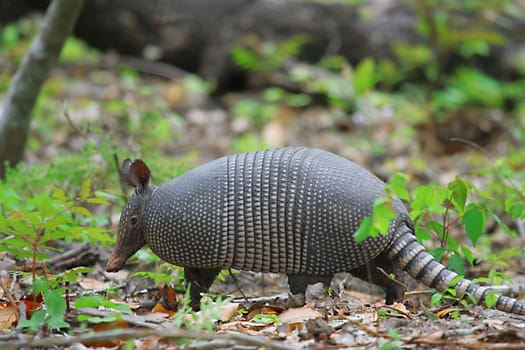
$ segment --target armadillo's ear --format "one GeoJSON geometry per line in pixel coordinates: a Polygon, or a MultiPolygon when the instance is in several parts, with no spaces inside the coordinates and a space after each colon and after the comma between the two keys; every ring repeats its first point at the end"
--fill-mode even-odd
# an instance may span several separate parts
{"type": "Polygon", "coordinates": [[[121,170],[124,178],[130,185],[135,187],[140,190],[146,186],[149,182],[150,174],[150,170],[142,159],[137,159],[132,162],[127,158],[124,162],[121,170]]]}

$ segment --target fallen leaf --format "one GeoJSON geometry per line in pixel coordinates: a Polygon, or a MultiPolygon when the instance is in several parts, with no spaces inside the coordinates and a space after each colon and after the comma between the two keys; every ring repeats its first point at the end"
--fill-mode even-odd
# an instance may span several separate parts
{"type": "Polygon", "coordinates": [[[161,313],[166,314],[170,316],[172,316],[178,311],[176,310],[170,310],[164,307],[161,303],[157,303],[152,309],[151,312],[154,313],[161,313]]]}
{"type": "Polygon", "coordinates": [[[439,319],[441,319],[445,317],[449,314],[456,311],[459,311],[459,309],[455,307],[447,307],[445,308],[440,310],[435,313],[435,316],[439,319]]]}
{"type": "Polygon", "coordinates": [[[18,320],[16,311],[14,307],[10,305],[9,305],[5,307],[0,307],[0,329],[8,329],[12,327],[16,324],[18,320]]]}
{"type": "Polygon", "coordinates": [[[254,318],[255,316],[260,314],[265,315],[277,315],[284,310],[281,307],[277,306],[269,305],[265,305],[259,307],[251,308],[249,312],[246,317],[246,318],[250,320],[254,318]]]}
{"type": "Polygon", "coordinates": [[[79,279],[78,284],[85,290],[106,290],[109,288],[110,284],[109,282],[105,282],[97,279],[86,277],[84,277],[79,279]]]}
{"type": "Polygon", "coordinates": [[[229,321],[231,319],[235,316],[237,315],[239,308],[239,304],[237,303],[229,303],[221,310],[220,315],[220,321],[225,322],[229,321]]]}
{"type": "Polygon", "coordinates": [[[279,315],[279,319],[284,323],[295,323],[302,322],[309,319],[321,319],[322,315],[317,311],[313,309],[305,307],[298,308],[291,308],[283,312],[279,315]]]}
{"type": "MultiPolygon", "coordinates": [[[[93,325],[93,330],[96,332],[100,332],[112,330],[117,329],[125,329],[129,328],[129,324],[123,320],[117,320],[110,322],[104,322],[93,325]]],[[[86,342],[81,343],[85,346],[95,348],[102,347],[115,347],[120,346],[125,343],[125,339],[116,338],[110,340],[110,339],[98,341],[86,342]]]]}

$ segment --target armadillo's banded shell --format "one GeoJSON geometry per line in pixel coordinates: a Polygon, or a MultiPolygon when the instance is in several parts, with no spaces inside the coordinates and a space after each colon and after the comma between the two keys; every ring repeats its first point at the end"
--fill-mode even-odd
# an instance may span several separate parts
{"type": "MultiPolygon", "coordinates": [[[[392,239],[392,232],[376,239],[370,239],[357,246],[352,237],[363,218],[371,214],[374,200],[383,193],[384,183],[369,172],[349,160],[325,151],[302,148],[284,148],[223,157],[197,168],[155,189],[144,213],[144,233],[146,241],[155,253],[168,262],[187,267],[216,267],[265,272],[298,273],[321,275],[350,270],[364,264],[382,252],[392,239]]],[[[398,213],[407,213],[401,203],[396,201],[395,208],[398,213]]]]}

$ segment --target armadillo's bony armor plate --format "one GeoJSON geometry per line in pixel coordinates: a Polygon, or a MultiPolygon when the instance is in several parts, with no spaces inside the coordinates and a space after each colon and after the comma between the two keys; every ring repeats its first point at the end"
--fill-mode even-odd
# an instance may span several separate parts
{"type": "MultiPolygon", "coordinates": [[[[385,250],[390,243],[395,225],[392,223],[388,234],[356,245],[353,236],[364,217],[371,215],[374,200],[383,194],[384,183],[374,175],[349,160],[325,151],[302,148],[284,148],[224,157],[199,167],[155,189],[144,212],[144,237],[153,251],[168,262],[185,267],[215,267],[267,272],[324,275],[347,271],[364,264],[385,250]]],[[[399,214],[407,214],[402,204],[397,200],[394,207],[399,214]]]]}

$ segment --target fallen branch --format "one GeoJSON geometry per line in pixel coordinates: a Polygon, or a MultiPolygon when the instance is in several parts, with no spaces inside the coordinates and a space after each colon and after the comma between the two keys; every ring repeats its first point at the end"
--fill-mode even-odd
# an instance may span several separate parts
{"type": "Polygon", "coordinates": [[[156,337],[168,339],[184,339],[207,340],[215,340],[230,341],[246,345],[250,345],[278,350],[286,350],[299,349],[295,347],[277,343],[263,338],[234,333],[227,333],[221,334],[199,331],[201,332],[186,331],[178,329],[158,329],[152,330],[130,329],[124,329],[85,334],[81,335],[68,337],[60,336],[54,336],[41,339],[32,339],[3,342],[2,347],[4,349],[33,348],[41,347],[45,348],[57,346],[69,345],[77,343],[90,343],[118,339],[133,339],[147,337],[156,337]]]}

